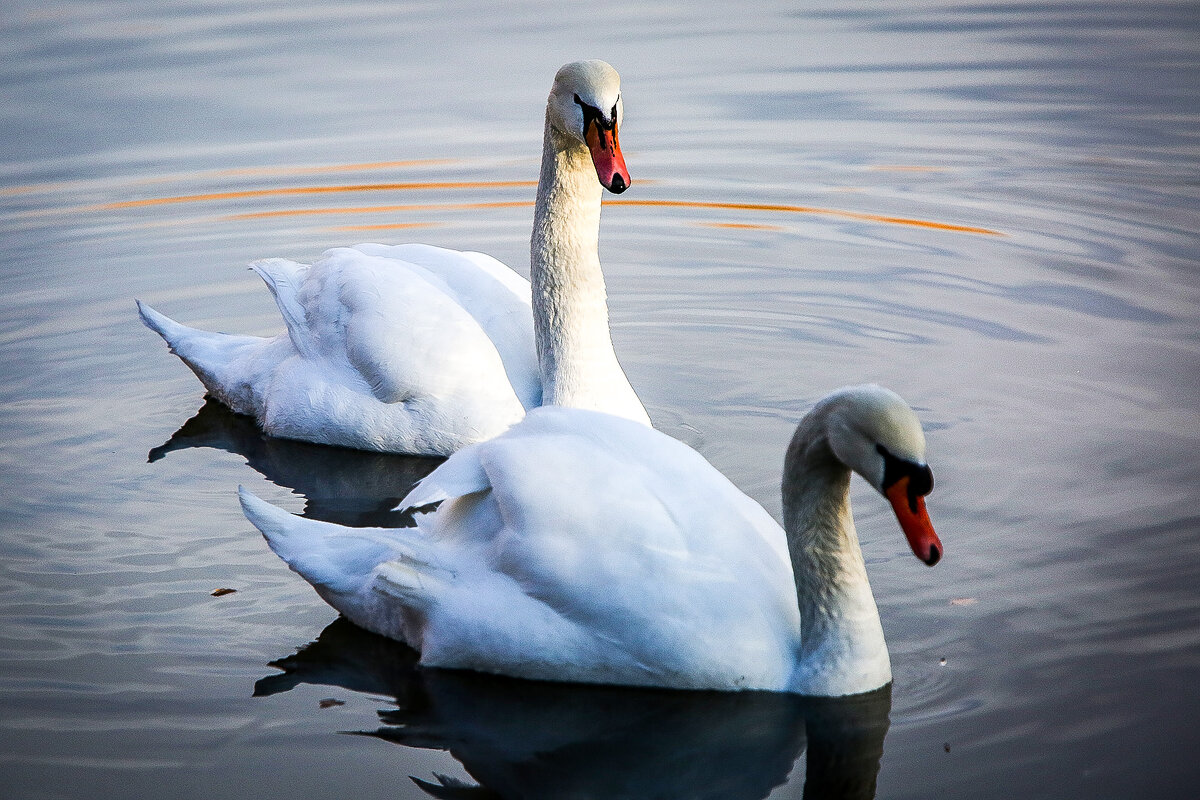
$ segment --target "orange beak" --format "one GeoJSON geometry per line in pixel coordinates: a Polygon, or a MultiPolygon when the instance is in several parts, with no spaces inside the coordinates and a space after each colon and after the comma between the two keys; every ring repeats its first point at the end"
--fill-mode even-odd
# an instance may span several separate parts
{"type": "Polygon", "coordinates": [[[593,119],[588,121],[585,133],[585,138],[590,151],[598,179],[604,187],[617,194],[623,192],[630,184],[630,177],[618,141],[617,128],[615,121],[611,129],[604,129],[593,119]]]}
{"type": "Polygon", "coordinates": [[[910,500],[908,489],[910,477],[904,475],[886,490],[886,495],[903,530],[912,550],[919,559],[931,567],[940,560],[943,548],[928,516],[922,495],[910,500]]]}

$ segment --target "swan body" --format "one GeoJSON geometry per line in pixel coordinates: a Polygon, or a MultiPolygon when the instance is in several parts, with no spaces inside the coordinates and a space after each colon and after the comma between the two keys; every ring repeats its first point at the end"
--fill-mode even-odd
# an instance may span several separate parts
{"type": "Polygon", "coordinates": [[[598,233],[602,190],[623,191],[630,182],[616,135],[622,113],[618,74],[606,63],[592,61],[565,65],[558,73],[547,106],[543,155],[531,243],[531,283],[490,256],[414,244],[395,246],[363,244],[329,250],[311,266],[278,258],[251,263],[273,294],[288,331],[273,338],[228,335],[187,328],[138,301],[140,317],[195,372],[209,393],[238,413],[253,415],[267,433],[281,437],[370,450],[441,456],[500,434],[538,405],[553,404],[600,410],[649,424],[649,418],[615,357],[609,331],[605,288],[598,255],[598,233]]]}
{"type": "Polygon", "coordinates": [[[887,648],[848,506],[849,472],[858,471],[891,500],[915,553],[931,565],[942,551],[925,512],[922,495],[932,486],[919,421],[901,398],[875,385],[841,390],[823,400],[801,422],[788,453],[783,484],[786,530],[689,447],[632,420],[563,406],[534,409],[519,423],[495,439],[463,449],[422,480],[400,505],[420,509],[415,529],[357,529],[295,517],[241,490],[244,511],[279,556],[312,584],[323,598],[357,625],[414,646],[427,666],[468,669],[534,679],[714,690],[767,690],[838,696],[873,690],[891,681],[887,648]]]}

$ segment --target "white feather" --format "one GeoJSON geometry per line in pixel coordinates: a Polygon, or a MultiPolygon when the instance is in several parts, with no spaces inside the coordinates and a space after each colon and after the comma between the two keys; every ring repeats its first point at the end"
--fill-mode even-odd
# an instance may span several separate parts
{"type": "MultiPolygon", "coordinates": [[[[601,189],[580,131],[564,146],[562,103],[552,101],[548,104],[544,163],[535,212],[531,270],[542,289],[534,299],[529,282],[490,256],[415,244],[399,245],[365,244],[329,250],[312,267],[283,259],[265,259],[251,264],[274,295],[288,333],[273,338],[233,337],[185,328],[139,302],[141,317],[194,370],[210,393],[240,413],[254,415],[267,434],[362,449],[445,456],[468,444],[492,438],[522,418],[526,410],[547,403],[600,409],[649,424],[649,419],[612,351],[602,273],[597,253],[601,189]]],[[[598,61],[582,73],[560,72],[552,96],[610,97],[620,91],[615,71],[598,61]]]]}
{"type": "MultiPolygon", "coordinates": [[[[461,450],[428,476],[402,505],[442,501],[435,510],[416,514],[417,528],[357,530],[295,518],[243,495],[247,515],[289,565],[313,583],[327,601],[359,626],[405,641],[420,651],[422,664],[493,672],[534,679],[722,690],[756,689],[838,696],[872,690],[891,680],[886,644],[849,512],[849,467],[832,456],[832,439],[853,435],[828,420],[851,420],[885,448],[916,440],[920,425],[902,400],[875,387],[859,387],[829,396],[801,422],[787,460],[784,503],[787,532],[689,447],[638,423],[598,412],[543,406],[493,440],[461,450]]],[[[872,471],[866,463],[852,465],[859,473],[872,471]]]]}

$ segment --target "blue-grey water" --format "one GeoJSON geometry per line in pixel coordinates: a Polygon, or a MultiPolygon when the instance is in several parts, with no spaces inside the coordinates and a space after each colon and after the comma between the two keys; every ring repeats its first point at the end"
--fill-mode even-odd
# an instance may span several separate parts
{"type": "Polygon", "coordinates": [[[1187,798],[1200,791],[1200,410],[1200,8],[1193,2],[646,3],[106,2],[10,0],[0,11],[0,665],[0,792],[8,797],[574,797],[1187,798]],[[937,485],[928,505],[947,552],[932,571],[913,559],[881,499],[856,483],[854,506],[896,673],[891,691],[843,702],[551,686],[419,671],[410,652],[347,625],[274,556],[239,512],[238,483],[294,511],[355,525],[397,521],[388,508],[434,463],[272,440],[204,399],[199,383],[135,317],[135,296],[194,326],[265,336],[282,328],[270,297],[244,263],[275,254],[307,261],[337,243],[418,241],[491,253],[524,273],[545,95],[560,63],[596,56],[621,70],[627,118],[621,136],[634,186],[605,208],[601,243],[618,355],[660,429],[687,442],[776,515],[783,448],[794,423],[814,399],[842,384],[878,380],[906,396],[924,418],[937,485]]]}

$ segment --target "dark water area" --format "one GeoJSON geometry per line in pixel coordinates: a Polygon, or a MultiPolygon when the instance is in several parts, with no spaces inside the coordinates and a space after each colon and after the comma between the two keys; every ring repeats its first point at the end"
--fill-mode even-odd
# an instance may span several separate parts
{"type": "Polygon", "coordinates": [[[1200,789],[1200,685],[1200,9],[1193,3],[986,2],[619,5],[528,3],[17,3],[0,18],[0,487],[0,782],[7,797],[327,797],[1194,797],[1200,789]],[[947,552],[934,570],[914,561],[882,501],[858,481],[853,504],[896,675],[891,691],[840,701],[551,686],[415,669],[413,652],[348,626],[269,551],[237,506],[238,484],[294,512],[354,525],[406,524],[390,507],[436,462],[275,440],[205,399],[198,381],[136,320],[135,297],[194,327],[265,336],[283,329],[269,294],[244,263],[270,255],[309,261],[339,243],[416,241],[490,253],[525,274],[545,96],[560,64],[599,56],[621,71],[626,118],[621,138],[634,185],[606,203],[600,242],[618,355],[659,429],[690,444],[777,517],[783,451],[794,424],[814,400],[839,385],[877,380],[905,396],[924,420],[937,485],[927,504],[947,552]]]}

